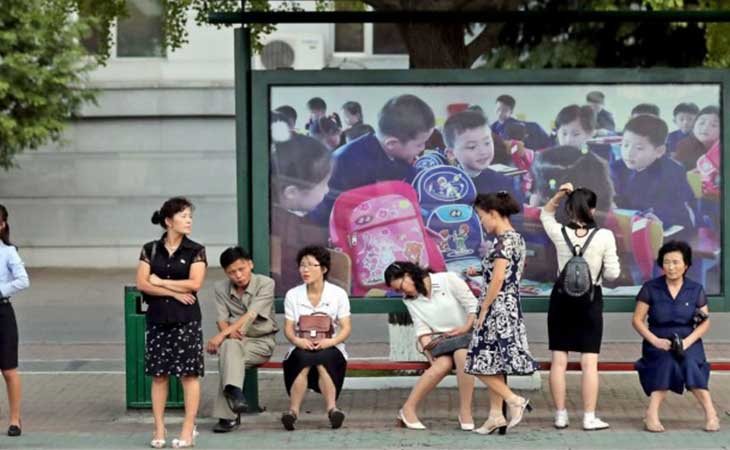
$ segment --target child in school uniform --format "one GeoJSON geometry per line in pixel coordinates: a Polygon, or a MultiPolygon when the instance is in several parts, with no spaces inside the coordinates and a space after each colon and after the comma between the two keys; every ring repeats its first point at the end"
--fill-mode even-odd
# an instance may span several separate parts
{"type": "Polygon", "coordinates": [[[653,115],[643,114],[630,119],[625,127],[621,147],[622,159],[611,163],[611,176],[616,189],[615,204],[620,208],[649,212],[659,219],[665,229],[675,225],[683,226],[686,232],[694,228],[694,195],[687,180],[685,170],[665,154],[665,144],[668,128],[663,120],[653,115]]]}
{"type": "MultiPolygon", "coordinates": [[[[308,120],[305,125],[305,130],[311,135],[310,126],[323,117],[327,117],[327,104],[321,97],[313,97],[307,101],[307,108],[310,114],[308,120]]],[[[343,126],[340,118],[334,111],[330,116],[336,123],[339,128],[343,126]]]]}
{"type": "Polygon", "coordinates": [[[515,122],[519,122],[518,120],[512,117],[516,103],[516,99],[509,95],[504,94],[497,97],[495,105],[495,114],[498,119],[491,124],[491,130],[502,138],[506,138],[506,128],[508,124],[515,122]]]}
{"type": "Polygon", "coordinates": [[[690,136],[684,139],[677,144],[677,148],[673,158],[685,167],[686,170],[692,170],[696,168],[698,159],[710,149],[720,139],[721,125],[720,112],[718,106],[707,106],[700,110],[694,122],[690,136]]]}
{"type": "Polygon", "coordinates": [[[278,254],[278,269],[274,266],[274,276],[278,293],[282,294],[292,287],[299,283],[300,279],[295,258],[300,248],[309,245],[326,245],[328,240],[327,229],[312,223],[305,215],[321,202],[328,190],[328,183],[332,169],[331,153],[319,140],[303,135],[291,134],[289,139],[274,142],[272,156],[272,171],[271,184],[273,204],[271,215],[272,254],[278,254]]]}
{"type": "Polygon", "coordinates": [[[376,132],[364,135],[340,147],[334,154],[334,165],[329,184],[329,191],[322,201],[309,215],[310,219],[324,227],[329,223],[330,213],[336,199],[342,192],[381,181],[399,180],[410,183],[417,172],[412,162],[425,150],[426,143],[432,133],[435,123],[435,118],[432,110],[423,100],[413,95],[402,95],[391,99],[382,107],[379,114],[376,132]]]}
{"type": "Polygon", "coordinates": [[[471,178],[475,185],[477,193],[484,194],[502,191],[507,191],[522,203],[524,199],[517,182],[511,177],[506,176],[489,168],[493,161],[495,150],[491,131],[484,116],[476,111],[464,111],[453,115],[444,123],[443,130],[447,148],[446,152],[448,157],[457,161],[459,165],[471,178]]]}
{"type": "Polygon", "coordinates": [[[591,139],[596,135],[597,121],[595,111],[591,106],[587,105],[581,106],[574,104],[565,107],[561,109],[556,118],[557,138],[558,145],[563,146],[571,146],[580,149],[585,153],[590,152],[599,156],[609,162],[613,161],[613,154],[610,144],[591,142],[591,139]]]}
{"type": "Polygon", "coordinates": [[[699,112],[699,109],[697,105],[693,103],[680,103],[674,108],[673,115],[673,120],[677,128],[677,130],[670,132],[667,137],[666,145],[667,153],[671,156],[673,156],[680,141],[690,136],[695,120],[699,112]]]}

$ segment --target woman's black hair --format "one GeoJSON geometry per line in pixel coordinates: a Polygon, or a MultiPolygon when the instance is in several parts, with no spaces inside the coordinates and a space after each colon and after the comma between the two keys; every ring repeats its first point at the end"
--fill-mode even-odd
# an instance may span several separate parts
{"type": "Polygon", "coordinates": [[[568,217],[573,224],[580,223],[588,228],[592,228],[596,227],[595,219],[591,210],[595,209],[597,204],[597,195],[590,189],[579,187],[572,191],[567,197],[565,204],[565,211],[568,217]]]}
{"type": "Polygon", "coordinates": [[[239,260],[252,261],[250,254],[240,246],[233,246],[235,247],[230,247],[223,251],[219,258],[220,266],[225,270],[232,264],[239,260]]]}
{"type": "Polygon", "coordinates": [[[323,276],[325,280],[327,279],[331,265],[331,259],[329,251],[322,246],[310,245],[299,250],[296,257],[297,264],[301,264],[302,259],[307,256],[313,257],[318,263],[323,272],[323,276]]]}
{"type": "Polygon", "coordinates": [[[4,244],[8,246],[12,245],[9,238],[10,232],[10,225],[8,221],[8,217],[9,215],[7,210],[4,205],[0,204],[0,223],[4,223],[5,226],[0,231],[0,239],[4,244]]]}
{"type": "Polygon", "coordinates": [[[656,263],[661,268],[663,265],[664,258],[666,254],[674,252],[680,252],[682,255],[684,263],[689,268],[692,264],[692,251],[691,247],[687,242],[678,240],[671,240],[662,245],[662,246],[659,250],[656,263]]]}
{"type": "Polygon", "coordinates": [[[195,208],[189,200],[184,197],[179,196],[171,198],[164,202],[161,208],[153,213],[151,220],[152,224],[160,225],[164,230],[168,230],[164,219],[171,219],[178,213],[188,208],[192,210],[195,208]]]}
{"type": "Polygon", "coordinates": [[[515,214],[517,214],[522,210],[519,203],[508,191],[500,191],[495,193],[482,194],[478,194],[474,202],[473,207],[481,210],[485,212],[496,211],[501,217],[508,217],[515,214]]]}
{"type": "Polygon", "coordinates": [[[421,267],[416,264],[409,261],[396,261],[388,266],[385,271],[384,274],[386,285],[389,286],[393,280],[403,278],[407,273],[413,281],[417,292],[424,296],[428,296],[428,291],[425,285],[424,279],[429,275],[429,270],[421,267]]]}

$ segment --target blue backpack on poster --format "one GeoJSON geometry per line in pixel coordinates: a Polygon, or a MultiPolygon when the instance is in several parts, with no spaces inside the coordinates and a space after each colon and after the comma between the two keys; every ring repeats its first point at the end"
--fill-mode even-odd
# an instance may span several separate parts
{"type": "Polygon", "coordinates": [[[420,171],[412,183],[416,191],[426,227],[432,232],[449,271],[461,273],[468,267],[480,267],[481,263],[479,252],[483,239],[481,224],[472,206],[477,194],[474,184],[469,176],[459,167],[444,165],[436,165],[420,171]]]}
{"type": "Polygon", "coordinates": [[[440,152],[436,150],[428,150],[414,162],[414,167],[419,171],[421,171],[436,166],[449,164],[447,158],[440,152]]]}

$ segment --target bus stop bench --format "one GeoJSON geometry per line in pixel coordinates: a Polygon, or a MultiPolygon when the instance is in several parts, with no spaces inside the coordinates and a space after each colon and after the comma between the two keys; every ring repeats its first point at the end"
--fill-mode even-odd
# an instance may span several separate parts
{"type": "MultiPolygon", "coordinates": [[[[428,369],[430,365],[427,361],[402,361],[380,360],[359,360],[354,358],[347,361],[347,371],[422,371],[428,369]]],[[[246,372],[244,387],[245,395],[249,405],[249,414],[264,411],[259,405],[258,388],[258,369],[282,369],[283,362],[279,361],[270,361],[261,365],[248,368],[246,372]]],[[[598,372],[619,372],[634,371],[634,361],[598,361],[598,372]]],[[[730,361],[710,363],[713,371],[730,371],[730,361]]],[[[569,361],[567,371],[581,371],[581,366],[579,361],[569,361]]],[[[540,371],[549,371],[551,367],[551,361],[538,361],[540,371]]]]}
{"type": "MultiPolygon", "coordinates": [[[[353,358],[348,360],[347,371],[420,371],[425,370],[429,367],[429,363],[424,361],[360,360],[353,358]]],[[[351,299],[351,314],[383,314],[408,312],[400,298],[367,298],[365,299],[351,299]]],[[[282,369],[282,361],[270,361],[256,367],[251,367],[246,370],[245,381],[243,390],[249,405],[249,412],[260,412],[258,386],[258,369],[282,369]]],[[[598,370],[602,372],[634,371],[634,360],[630,361],[599,361],[598,370]]],[[[632,298],[612,299],[611,303],[606,303],[605,312],[627,312],[632,311],[636,301],[632,298]]],[[[544,298],[523,298],[523,310],[527,312],[546,312],[548,303],[544,298]]],[[[730,361],[721,361],[710,364],[713,371],[730,371],[730,361]]],[[[569,361],[567,369],[571,371],[581,371],[580,363],[576,361],[569,361]]],[[[549,371],[551,365],[550,361],[539,361],[539,370],[549,371]]],[[[284,313],[283,300],[279,299],[275,301],[276,313],[284,313]]]]}

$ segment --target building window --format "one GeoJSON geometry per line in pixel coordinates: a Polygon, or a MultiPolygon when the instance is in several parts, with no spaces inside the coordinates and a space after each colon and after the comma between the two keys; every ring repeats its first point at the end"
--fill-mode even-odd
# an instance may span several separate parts
{"type": "Polygon", "coordinates": [[[127,10],[127,16],[117,21],[117,34],[116,39],[117,49],[116,53],[117,57],[165,57],[165,50],[163,44],[163,11],[161,0],[127,0],[126,4],[127,10]]]}

